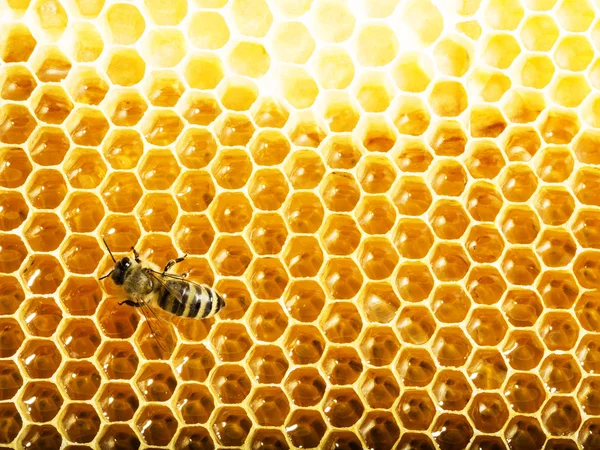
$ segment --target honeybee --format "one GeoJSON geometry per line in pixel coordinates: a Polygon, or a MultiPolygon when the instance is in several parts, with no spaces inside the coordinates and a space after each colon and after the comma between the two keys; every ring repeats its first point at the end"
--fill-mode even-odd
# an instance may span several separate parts
{"type": "Polygon", "coordinates": [[[168,262],[161,273],[143,265],[137,251],[132,246],[133,260],[127,256],[117,261],[114,257],[106,241],[102,239],[115,265],[109,273],[103,276],[99,280],[110,277],[115,284],[123,287],[128,298],[119,303],[140,309],[144,315],[151,332],[163,350],[166,349],[166,337],[169,333],[170,324],[153,310],[155,304],[165,311],[176,316],[197,319],[209,318],[217,314],[225,305],[224,299],[213,289],[185,279],[187,274],[180,275],[167,272],[175,265],[184,260],[186,255],[168,262]]]}

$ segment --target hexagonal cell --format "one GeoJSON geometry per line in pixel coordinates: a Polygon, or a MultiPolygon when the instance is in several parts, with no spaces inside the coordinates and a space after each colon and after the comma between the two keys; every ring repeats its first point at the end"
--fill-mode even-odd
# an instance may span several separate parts
{"type": "Polygon", "coordinates": [[[539,221],[534,211],[526,206],[511,206],[505,210],[502,216],[500,227],[507,241],[514,244],[531,244],[535,239],[540,229],[539,221]]]}
{"type": "Polygon", "coordinates": [[[433,271],[436,277],[442,281],[457,281],[465,277],[471,264],[461,245],[448,243],[440,243],[435,248],[431,256],[431,262],[433,271]]]}
{"type": "Polygon", "coordinates": [[[488,225],[475,225],[470,231],[466,243],[466,247],[471,257],[475,262],[482,263],[491,263],[500,258],[504,249],[504,242],[496,227],[488,225]]]}
{"type": "Polygon", "coordinates": [[[20,283],[16,277],[10,276],[0,276],[0,313],[3,315],[13,315],[24,301],[25,299],[25,293],[20,283]]]}
{"type": "Polygon", "coordinates": [[[402,257],[409,259],[420,259],[425,258],[430,249],[433,244],[433,235],[429,227],[424,221],[420,219],[402,218],[398,223],[394,235],[394,243],[396,248],[402,257]]]}
{"type": "Polygon", "coordinates": [[[467,196],[466,202],[467,210],[476,221],[493,222],[500,211],[502,207],[503,201],[502,197],[498,192],[493,184],[482,182],[473,184],[467,196]]]}
{"type": "Polygon", "coordinates": [[[509,282],[518,285],[532,285],[541,271],[540,265],[534,253],[527,249],[518,249],[514,248],[507,251],[502,261],[502,268],[509,282]]]}
{"type": "Polygon", "coordinates": [[[225,300],[227,308],[220,311],[220,317],[223,319],[240,319],[244,316],[251,304],[251,295],[246,286],[242,281],[233,279],[223,279],[218,281],[214,288],[225,300]]]}
{"type": "Polygon", "coordinates": [[[565,354],[554,354],[547,357],[542,363],[539,373],[548,391],[554,393],[571,393],[577,386],[581,378],[581,371],[576,360],[571,355],[565,354]]]}
{"type": "Polygon", "coordinates": [[[227,146],[244,146],[249,142],[253,135],[255,130],[254,126],[248,117],[244,114],[230,112],[225,115],[221,115],[218,120],[215,129],[218,138],[222,145],[227,146]]]}
{"type": "Polygon", "coordinates": [[[433,385],[432,390],[438,404],[442,409],[458,411],[462,410],[470,400],[472,395],[472,389],[470,385],[462,372],[453,370],[443,370],[437,374],[436,379],[433,385]]]}
{"type": "MultiPolygon", "coordinates": [[[[107,95],[109,89],[109,85],[105,77],[98,72],[93,66],[76,66],[69,74],[65,81],[65,85],[68,91],[75,102],[95,106],[100,104],[107,95]]],[[[137,121],[131,124],[134,126],[137,121]]],[[[113,114],[112,120],[115,122],[113,114]]]]}
{"type": "Polygon", "coordinates": [[[144,117],[141,124],[141,128],[145,138],[150,144],[158,146],[164,146],[169,145],[176,141],[182,130],[184,125],[181,119],[176,113],[166,111],[151,111],[144,117]]]}
{"type": "Polygon", "coordinates": [[[565,145],[570,143],[574,137],[579,132],[580,124],[577,116],[571,112],[566,110],[550,109],[543,115],[543,121],[540,125],[540,130],[542,137],[547,144],[565,145]]]}
{"type": "Polygon", "coordinates": [[[363,365],[360,357],[355,349],[350,347],[330,347],[323,358],[322,363],[323,370],[330,382],[335,385],[351,385],[359,378],[363,369],[363,365]]]}
{"type": "Polygon", "coordinates": [[[582,287],[588,289],[596,289],[600,288],[600,279],[598,274],[598,270],[600,266],[599,261],[599,252],[588,250],[587,251],[580,253],[573,265],[573,271],[579,282],[582,287]]]}
{"type": "Polygon", "coordinates": [[[82,274],[90,274],[94,272],[103,256],[104,252],[99,246],[96,239],[90,236],[70,236],[66,241],[62,247],[61,256],[67,268],[71,273],[82,274]]]}
{"type": "Polygon", "coordinates": [[[253,256],[249,248],[244,239],[240,236],[225,236],[217,239],[216,243],[211,252],[211,257],[219,274],[227,276],[241,276],[251,262],[253,256]]]}
{"type": "Polygon", "coordinates": [[[315,280],[293,280],[290,284],[290,286],[285,295],[284,302],[286,308],[291,317],[301,322],[312,322],[316,321],[325,303],[325,295],[321,286],[315,280]]]}
{"type": "Polygon", "coordinates": [[[214,444],[213,440],[206,428],[202,426],[189,426],[187,427],[182,427],[175,442],[175,448],[195,448],[196,446],[200,446],[200,448],[211,448],[214,444]]]}
{"type": "Polygon", "coordinates": [[[479,179],[495,179],[505,165],[504,157],[496,144],[493,141],[483,140],[474,142],[469,145],[469,151],[466,163],[467,168],[472,177],[479,179]]]}
{"type": "Polygon", "coordinates": [[[538,338],[536,333],[529,331],[520,331],[512,331],[509,336],[503,347],[503,352],[511,366],[516,370],[530,370],[538,366],[544,354],[544,348],[538,338]]]}
{"type": "Polygon", "coordinates": [[[151,405],[146,405],[136,419],[136,426],[143,439],[148,445],[167,446],[172,440],[178,428],[178,424],[176,419],[168,407],[161,405],[153,404],[151,405]]]}
{"type": "Polygon", "coordinates": [[[193,384],[189,384],[184,386],[178,391],[176,408],[185,423],[190,424],[205,423],[214,409],[214,403],[212,395],[206,386],[193,384]]]}
{"type": "Polygon", "coordinates": [[[97,356],[97,359],[104,373],[109,380],[120,379],[131,379],[136,372],[139,363],[139,359],[133,347],[129,342],[109,341],[104,343],[97,356]]]}
{"type": "Polygon", "coordinates": [[[476,395],[469,409],[469,415],[473,421],[475,428],[480,431],[486,433],[494,433],[500,431],[508,419],[509,412],[505,402],[501,395],[497,393],[481,393],[476,395]]]}
{"type": "Polygon", "coordinates": [[[30,71],[25,66],[18,64],[20,65],[4,65],[0,73],[0,98],[7,100],[20,101],[27,100],[35,88],[37,84],[30,71]]]}
{"type": "Polygon", "coordinates": [[[550,308],[567,309],[573,305],[579,293],[579,288],[572,274],[568,272],[556,271],[545,271],[542,275],[537,287],[540,294],[545,305],[550,308]]]}
{"type": "Polygon", "coordinates": [[[398,362],[397,369],[400,378],[399,379],[405,386],[418,387],[423,387],[429,384],[432,380],[436,371],[436,366],[431,356],[427,350],[416,348],[409,348],[402,351],[398,362]]]}
{"type": "Polygon", "coordinates": [[[319,361],[325,349],[326,345],[325,341],[320,332],[317,328],[311,325],[302,325],[296,324],[289,328],[286,336],[284,340],[284,346],[289,356],[294,363],[302,365],[310,364],[314,364],[319,361]]]}
{"type": "Polygon", "coordinates": [[[289,280],[287,273],[278,258],[265,257],[261,258],[255,258],[251,265],[250,270],[246,272],[247,277],[253,291],[258,298],[268,300],[277,299],[281,297],[289,280]]]}
{"type": "Polygon", "coordinates": [[[242,446],[247,438],[250,430],[252,426],[252,422],[243,408],[232,406],[220,407],[215,414],[215,421],[212,426],[214,432],[218,440],[222,445],[229,446],[242,446]]]}
{"type": "Polygon", "coordinates": [[[21,430],[23,421],[19,413],[14,404],[9,402],[0,404],[0,417],[2,417],[4,422],[3,427],[3,432],[0,436],[0,442],[3,444],[10,444],[17,436],[21,430]]]}
{"type": "Polygon", "coordinates": [[[293,232],[306,233],[316,233],[323,221],[324,209],[319,197],[310,192],[295,192],[290,195],[284,211],[284,217],[293,232]]]}
{"type": "Polygon", "coordinates": [[[211,352],[202,344],[195,344],[193,345],[184,345],[180,346],[173,360],[176,373],[180,376],[183,381],[197,381],[204,382],[215,365],[215,361],[211,352]]]}
{"type": "Polygon", "coordinates": [[[240,192],[222,192],[211,202],[210,210],[211,216],[220,231],[225,232],[238,232],[242,231],[250,221],[252,216],[252,207],[246,195],[240,192]]]}
{"type": "Polygon", "coordinates": [[[537,178],[529,166],[521,164],[514,164],[508,166],[503,172],[500,179],[500,184],[504,197],[511,202],[526,202],[533,194],[537,188],[538,183],[537,178]]]}
{"type": "Polygon", "coordinates": [[[62,215],[72,232],[90,232],[95,230],[101,222],[104,215],[104,209],[101,202],[95,194],[84,192],[75,192],[70,195],[62,210],[62,215]]]}
{"type": "Polygon", "coordinates": [[[420,302],[428,297],[433,288],[434,282],[433,277],[430,272],[428,266],[420,262],[409,262],[401,265],[397,273],[395,282],[400,295],[402,299],[411,302],[420,302]]]}
{"type": "Polygon", "coordinates": [[[329,216],[321,232],[321,241],[328,254],[333,255],[347,255],[353,252],[359,245],[361,234],[355,222],[350,216],[339,214],[334,214],[329,216]]]}
{"type": "Polygon", "coordinates": [[[83,358],[88,358],[93,356],[101,341],[101,337],[94,323],[89,319],[70,319],[60,334],[60,339],[70,357],[78,359],[83,358]]]}
{"type": "Polygon", "coordinates": [[[112,382],[104,385],[102,390],[98,399],[99,404],[105,419],[110,422],[121,421],[128,421],[132,419],[139,406],[139,401],[135,393],[130,385],[126,383],[116,383],[112,382]]]}
{"type": "Polygon", "coordinates": [[[222,361],[229,362],[242,360],[252,345],[252,340],[248,334],[245,327],[241,324],[228,323],[219,323],[212,339],[212,343],[217,353],[217,355],[222,361]]]}
{"type": "Polygon", "coordinates": [[[323,262],[323,253],[316,238],[309,236],[294,236],[288,242],[284,251],[283,257],[290,272],[293,277],[312,277],[316,276],[323,262]]]}
{"type": "MultiPolygon", "coordinates": [[[[23,281],[32,293],[41,295],[54,293],[58,288],[62,281],[64,276],[64,271],[60,263],[51,255],[38,254],[30,257],[21,274],[23,281]]],[[[8,248],[3,245],[2,248],[8,248]]]]}
{"type": "Polygon", "coordinates": [[[534,325],[542,313],[543,307],[538,295],[533,291],[525,289],[511,289],[507,294],[502,306],[502,309],[510,323],[516,327],[530,327],[534,325]]]}
{"type": "Polygon", "coordinates": [[[27,432],[23,435],[18,444],[24,448],[60,448],[62,444],[62,436],[53,425],[32,425],[27,428],[27,432]]]}
{"type": "Polygon", "coordinates": [[[435,415],[435,406],[427,392],[419,390],[408,390],[401,396],[397,411],[403,426],[407,429],[412,430],[426,430],[431,424],[435,415]]]}
{"type": "Polygon", "coordinates": [[[51,251],[56,249],[60,245],[64,238],[66,233],[65,228],[58,216],[53,213],[38,213],[32,216],[32,217],[23,230],[23,234],[33,251],[51,251]]]}
{"type": "MultiPolygon", "coordinates": [[[[176,202],[172,198],[171,194],[155,193],[147,193],[137,208],[137,214],[144,229],[149,232],[162,231],[166,232],[171,230],[177,218],[178,211],[176,202]]],[[[183,201],[179,195],[177,200],[183,201]]],[[[183,209],[189,210],[188,207],[183,209]]]]}
{"type": "MultiPolygon", "coordinates": [[[[524,416],[517,416],[512,418],[505,428],[504,435],[508,442],[525,442],[527,446],[533,450],[541,450],[546,439],[544,432],[536,418],[524,416]]],[[[521,447],[514,446],[514,448],[519,448],[521,447]]]]}
{"type": "Polygon", "coordinates": [[[362,321],[359,313],[356,307],[351,302],[338,302],[333,304],[326,314],[322,318],[320,326],[329,341],[335,343],[351,343],[357,339],[362,328],[362,321]]]}
{"type": "Polygon", "coordinates": [[[434,333],[436,329],[436,324],[434,319],[428,309],[422,306],[407,306],[402,309],[396,325],[403,341],[410,344],[421,345],[426,343],[434,333]]]}
{"type": "MultiPolygon", "coordinates": [[[[279,101],[273,98],[261,96],[254,104],[252,108],[252,113],[255,123],[260,127],[283,128],[287,122],[289,116],[289,112],[285,106],[279,101]]],[[[243,43],[239,43],[238,48],[244,45],[249,46],[257,46],[257,44],[243,43]]],[[[256,61],[252,65],[253,67],[257,67],[256,61]]],[[[269,55],[265,52],[267,59],[269,55]]]]}
{"type": "Polygon", "coordinates": [[[462,448],[467,446],[473,435],[473,430],[467,419],[462,415],[446,413],[439,416],[434,424],[432,433],[441,450],[451,450],[457,448],[462,448]]]}
{"type": "Polygon", "coordinates": [[[255,305],[252,309],[248,324],[251,329],[253,334],[258,340],[272,342],[276,341],[284,332],[288,324],[287,317],[279,304],[263,302],[255,305]]]}
{"type": "Polygon", "coordinates": [[[73,105],[63,88],[59,86],[47,85],[43,85],[34,95],[31,106],[38,120],[46,123],[55,124],[61,124],[73,109],[73,105]]]}
{"type": "Polygon", "coordinates": [[[11,318],[0,319],[0,357],[11,357],[18,351],[24,340],[25,336],[18,322],[11,318]]]}
{"type": "Polygon", "coordinates": [[[61,370],[59,377],[59,382],[66,392],[70,399],[75,400],[90,400],[95,394],[100,386],[101,378],[95,366],[88,361],[69,361],[61,370]]]}
{"type": "Polygon", "coordinates": [[[99,110],[87,107],[81,107],[72,112],[66,122],[66,128],[75,144],[83,146],[99,146],[102,142],[109,128],[109,124],[103,113],[99,110]]]}
{"type": "Polygon", "coordinates": [[[0,191],[0,211],[3,213],[0,219],[0,231],[10,231],[19,227],[27,218],[29,213],[29,209],[22,194],[18,192],[6,191],[0,191]]]}
{"type": "Polygon", "coordinates": [[[103,154],[113,169],[130,169],[135,168],[142,155],[144,145],[141,137],[137,131],[129,129],[117,129],[110,133],[107,138],[103,147],[103,154]]]}
{"type": "Polygon", "coordinates": [[[364,407],[360,399],[353,389],[349,388],[337,388],[329,391],[324,404],[324,411],[329,423],[335,427],[349,427],[355,424],[361,417],[364,411],[364,407]]]}
{"type": "Polygon", "coordinates": [[[21,317],[28,333],[34,336],[43,337],[49,337],[53,335],[62,320],[62,311],[54,300],[46,298],[29,298],[24,304],[21,311],[21,317]]]}
{"type": "Polygon", "coordinates": [[[579,327],[575,320],[570,313],[556,312],[552,311],[545,316],[540,326],[539,332],[547,348],[552,351],[561,350],[571,350],[575,345],[579,336],[579,327]]]}
{"type": "MultiPolygon", "coordinates": [[[[312,189],[318,186],[322,179],[325,172],[325,167],[323,161],[317,152],[307,149],[293,152],[288,160],[285,164],[284,169],[288,179],[294,189],[312,189]]],[[[335,195],[335,189],[331,187],[322,189],[330,191],[330,195],[335,195]]]]}
{"type": "Polygon", "coordinates": [[[575,312],[579,323],[585,330],[593,332],[600,332],[600,293],[594,292],[584,292],[575,306],[575,312]]]}
{"type": "Polygon", "coordinates": [[[462,322],[467,315],[471,306],[470,300],[463,289],[459,285],[449,284],[445,284],[437,287],[431,300],[431,310],[439,321],[446,323],[457,323],[462,322]]]}
{"type": "Polygon", "coordinates": [[[600,234],[599,226],[600,222],[600,214],[593,210],[581,210],[575,218],[572,229],[578,242],[582,247],[600,249],[600,242],[599,238],[600,234]]]}
{"type": "Polygon", "coordinates": [[[586,450],[592,450],[598,441],[598,424],[600,421],[594,418],[585,421],[579,432],[579,440],[583,449],[586,450]]]}
{"type": "Polygon", "coordinates": [[[331,431],[327,436],[322,448],[332,449],[337,448],[362,448],[362,443],[358,437],[355,432],[349,431],[331,431]]]}
{"type": "Polygon", "coordinates": [[[138,170],[142,184],[149,190],[161,190],[168,189],[179,175],[180,170],[175,159],[170,151],[150,150],[144,157],[138,170]]]}
{"type": "Polygon", "coordinates": [[[363,277],[357,265],[353,260],[342,258],[335,258],[328,261],[325,265],[321,275],[322,281],[328,291],[330,296],[337,300],[351,299],[358,293],[363,281],[363,277]]]}
{"type": "Polygon", "coordinates": [[[33,206],[39,209],[56,209],[62,202],[67,193],[67,187],[63,177],[59,171],[52,169],[40,169],[33,173],[32,177],[30,177],[26,195],[33,206]]]}
{"type": "Polygon", "coordinates": [[[280,346],[261,345],[255,346],[251,352],[248,360],[248,364],[257,382],[263,384],[276,384],[281,383],[288,369],[289,365],[280,346]]]}
{"type": "Polygon", "coordinates": [[[401,178],[392,190],[392,200],[401,214],[412,216],[419,216],[425,213],[431,204],[432,197],[428,187],[420,177],[408,177],[406,176],[401,178]]]}
{"type": "Polygon", "coordinates": [[[508,328],[507,324],[498,310],[494,308],[484,308],[480,307],[473,311],[467,327],[468,332],[478,346],[496,346],[503,340],[508,328]]]}
{"type": "Polygon", "coordinates": [[[472,350],[472,346],[460,328],[454,327],[445,327],[439,329],[433,342],[432,347],[433,352],[441,365],[446,366],[459,367],[465,364],[472,350]]]}
{"type": "Polygon", "coordinates": [[[363,242],[358,254],[359,261],[365,273],[370,279],[379,280],[388,278],[394,270],[398,262],[398,255],[387,238],[381,238],[373,237],[367,239],[363,242]]]}
{"type": "Polygon", "coordinates": [[[155,362],[147,365],[143,368],[136,378],[136,384],[139,390],[147,401],[166,401],[170,399],[177,385],[177,382],[170,366],[164,363],[155,362]]]}
{"type": "Polygon", "coordinates": [[[99,431],[101,423],[100,419],[97,414],[92,405],[84,403],[68,403],[61,413],[60,424],[70,442],[81,443],[89,443],[95,438],[99,431]]]}
{"type": "Polygon", "coordinates": [[[284,383],[284,387],[288,393],[293,403],[299,407],[308,407],[317,405],[323,398],[327,385],[317,369],[313,367],[296,368],[289,373],[284,383]]]}
{"type": "Polygon", "coordinates": [[[382,326],[370,326],[363,336],[360,343],[360,350],[366,363],[379,367],[390,365],[400,348],[400,344],[397,339],[391,328],[382,326]]]}
{"type": "Polygon", "coordinates": [[[391,450],[394,444],[399,438],[400,431],[395,419],[391,412],[385,411],[369,411],[364,417],[359,428],[359,431],[364,440],[370,448],[375,448],[385,450],[391,450]]]}
{"type": "Polygon", "coordinates": [[[259,387],[254,393],[249,404],[258,424],[262,426],[282,426],[290,410],[289,404],[287,399],[280,387],[259,387]]]}
{"type": "Polygon", "coordinates": [[[252,172],[252,163],[247,151],[240,149],[226,149],[219,152],[211,168],[212,173],[215,179],[220,186],[227,189],[238,189],[244,187],[248,181],[252,172]]]}
{"type": "Polygon", "coordinates": [[[443,239],[458,239],[463,235],[467,228],[469,223],[469,219],[460,203],[453,200],[439,200],[433,207],[429,214],[429,222],[437,236],[443,239]]]}
{"type": "Polygon", "coordinates": [[[500,388],[504,381],[508,371],[506,364],[500,352],[494,349],[476,349],[470,363],[467,368],[467,372],[473,383],[477,388],[487,390],[500,388]]]}
{"type": "Polygon", "coordinates": [[[18,367],[13,361],[7,360],[0,362],[0,380],[2,388],[0,390],[0,399],[5,400],[11,400],[23,385],[23,379],[18,367]]]}
{"type": "Polygon", "coordinates": [[[318,447],[324,435],[327,430],[327,426],[319,412],[314,410],[302,409],[297,409],[288,417],[287,424],[285,428],[288,437],[294,446],[304,448],[311,448],[318,447]]]}
{"type": "Polygon", "coordinates": [[[98,282],[94,278],[80,277],[69,277],[60,292],[60,299],[62,304],[71,315],[94,315],[97,306],[102,299],[102,291],[98,282]]]}
{"type": "Polygon", "coordinates": [[[375,369],[368,369],[365,373],[360,383],[360,389],[370,408],[380,408],[387,409],[391,408],[393,404],[400,394],[400,388],[398,383],[391,370],[384,368],[379,368],[375,369]]]}

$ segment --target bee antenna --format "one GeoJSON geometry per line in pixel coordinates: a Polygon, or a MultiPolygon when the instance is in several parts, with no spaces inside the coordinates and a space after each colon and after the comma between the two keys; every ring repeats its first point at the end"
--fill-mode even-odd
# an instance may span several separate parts
{"type": "Polygon", "coordinates": [[[103,276],[98,279],[100,281],[104,279],[109,277],[113,272],[113,271],[112,269],[109,273],[103,276]]]}
{"type": "Polygon", "coordinates": [[[115,262],[116,264],[116,261],[107,243],[105,239],[104,238],[102,239],[111,257],[114,263],[115,262]]]}

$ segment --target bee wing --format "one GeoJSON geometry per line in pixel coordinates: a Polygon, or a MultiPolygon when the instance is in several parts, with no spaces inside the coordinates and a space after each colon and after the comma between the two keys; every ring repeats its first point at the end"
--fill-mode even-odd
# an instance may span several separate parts
{"type": "Polygon", "coordinates": [[[139,300],[140,309],[144,316],[152,334],[160,348],[167,353],[173,348],[173,343],[171,337],[170,324],[157,314],[151,306],[143,300],[139,300]]]}

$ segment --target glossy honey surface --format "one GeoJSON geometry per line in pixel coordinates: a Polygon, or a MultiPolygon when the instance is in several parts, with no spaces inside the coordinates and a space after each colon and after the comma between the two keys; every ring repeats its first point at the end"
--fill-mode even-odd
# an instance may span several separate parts
{"type": "Polygon", "coordinates": [[[595,450],[600,448],[600,19],[600,2],[591,0],[0,0],[0,446],[18,449],[282,449],[595,450]],[[221,292],[228,306],[215,318],[206,320],[173,319],[177,343],[172,353],[159,348],[138,311],[118,304],[124,295],[110,280],[98,281],[113,265],[102,238],[120,258],[134,245],[144,259],[161,266],[184,253],[189,257],[172,269],[221,292]]]}

